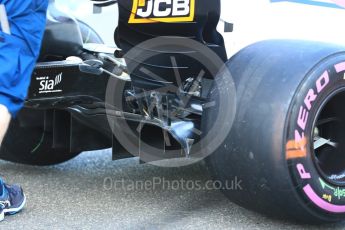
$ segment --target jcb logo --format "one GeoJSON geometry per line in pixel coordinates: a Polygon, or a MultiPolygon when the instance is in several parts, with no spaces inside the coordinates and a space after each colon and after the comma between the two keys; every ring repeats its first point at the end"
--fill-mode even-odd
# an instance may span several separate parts
{"type": "Polygon", "coordinates": [[[133,0],[133,6],[131,15],[128,23],[146,23],[165,22],[169,23],[170,22],[190,22],[194,20],[195,10],[195,0],[133,0]]]}

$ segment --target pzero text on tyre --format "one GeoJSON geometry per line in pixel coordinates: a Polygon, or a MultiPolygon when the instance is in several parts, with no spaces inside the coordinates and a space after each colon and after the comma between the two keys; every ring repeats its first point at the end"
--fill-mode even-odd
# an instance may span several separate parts
{"type": "MultiPolygon", "coordinates": [[[[305,222],[331,222],[343,220],[345,216],[345,65],[345,47],[315,42],[284,40],[272,40],[257,43],[245,48],[228,61],[227,65],[234,79],[237,92],[237,111],[233,127],[223,144],[206,160],[214,178],[224,183],[236,177],[242,182],[241,189],[223,190],[229,198],[243,206],[277,217],[286,217],[305,222]]],[[[204,126],[211,125],[207,117],[213,117],[217,110],[210,108],[207,112],[204,126]]],[[[210,98],[217,98],[217,94],[214,90],[210,98]]]]}

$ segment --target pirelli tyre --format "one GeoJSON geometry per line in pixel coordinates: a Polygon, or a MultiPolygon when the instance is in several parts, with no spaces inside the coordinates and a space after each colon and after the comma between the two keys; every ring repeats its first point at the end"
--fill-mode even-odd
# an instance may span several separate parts
{"type": "MultiPolygon", "coordinates": [[[[222,190],[233,201],[245,207],[279,218],[289,218],[299,221],[312,223],[341,221],[345,219],[345,56],[344,47],[317,42],[282,40],[272,40],[257,43],[245,48],[228,61],[227,66],[233,76],[237,92],[237,110],[232,129],[221,146],[206,161],[215,179],[223,185],[222,190]],[[239,186],[228,189],[225,185],[237,179],[239,186]]],[[[212,117],[223,109],[214,107],[205,111],[203,126],[206,131],[213,125],[212,117]]],[[[220,100],[216,88],[210,95],[211,100],[220,100]]]]}

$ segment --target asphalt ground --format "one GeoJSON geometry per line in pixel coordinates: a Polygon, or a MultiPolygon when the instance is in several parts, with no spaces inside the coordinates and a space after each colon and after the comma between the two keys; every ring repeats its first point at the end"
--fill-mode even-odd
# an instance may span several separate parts
{"type": "Polygon", "coordinates": [[[189,189],[180,185],[173,186],[173,181],[178,181],[182,178],[186,181],[198,181],[202,184],[206,184],[210,179],[203,163],[180,168],[162,168],[150,165],[140,165],[137,158],[115,161],[111,161],[111,152],[107,150],[84,153],[69,162],[60,165],[45,167],[26,166],[0,161],[0,173],[8,182],[21,184],[25,190],[27,198],[26,208],[20,213],[14,216],[7,216],[4,221],[0,223],[0,229],[141,229],[345,229],[345,223],[322,226],[314,226],[300,225],[286,221],[274,220],[240,207],[227,200],[219,190],[189,189]],[[142,183],[134,184],[138,182],[153,182],[144,186],[142,183]],[[152,186],[154,181],[158,186],[152,186]]]}

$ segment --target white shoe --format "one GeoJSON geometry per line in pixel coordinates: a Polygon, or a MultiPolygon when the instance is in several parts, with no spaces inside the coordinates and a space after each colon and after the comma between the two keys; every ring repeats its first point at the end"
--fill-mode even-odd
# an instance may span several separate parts
{"type": "Polygon", "coordinates": [[[0,208],[0,222],[4,220],[4,215],[5,215],[3,210],[4,209],[0,208]]]}

